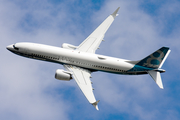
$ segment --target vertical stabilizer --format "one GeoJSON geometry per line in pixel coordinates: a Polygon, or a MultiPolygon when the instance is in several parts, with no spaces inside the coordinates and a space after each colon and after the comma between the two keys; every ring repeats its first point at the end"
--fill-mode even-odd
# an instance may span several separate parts
{"type": "Polygon", "coordinates": [[[148,73],[153,79],[160,88],[163,89],[163,86],[160,74],[160,72],[156,71],[151,70],[153,71],[148,71],[148,73]]]}
{"type": "Polygon", "coordinates": [[[161,48],[148,56],[145,58],[139,61],[136,65],[139,65],[144,67],[153,68],[158,69],[156,68],[161,68],[161,67],[163,64],[168,55],[169,55],[170,51],[168,47],[163,47],[161,48]]]}
{"type": "Polygon", "coordinates": [[[163,86],[160,73],[162,72],[166,72],[164,71],[166,70],[160,69],[164,63],[169,54],[171,50],[170,51],[168,47],[163,47],[161,48],[148,56],[143,59],[137,62],[139,63],[135,64],[137,65],[153,69],[154,70],[147,71],[148,73],[153,79],[160,88],[163,89],[163,86]]]}

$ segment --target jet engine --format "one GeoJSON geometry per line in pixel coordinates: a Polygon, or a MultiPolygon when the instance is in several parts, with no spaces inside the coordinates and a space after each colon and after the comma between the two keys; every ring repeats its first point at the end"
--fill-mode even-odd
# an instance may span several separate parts
{"type": "Polygon", "coordinates": [[[62,70],[63,69],[57,69],[55,74],[55,78],[59,80],[70,81],[72,78],[72,76],[70,72],[62,70]]]}
{"type": "Polygon", "coordinates": [[[78,47],[70,44],[64,43],[63,43],[62,46],[62,48],[75,50],[75,49],[78,47]]]}

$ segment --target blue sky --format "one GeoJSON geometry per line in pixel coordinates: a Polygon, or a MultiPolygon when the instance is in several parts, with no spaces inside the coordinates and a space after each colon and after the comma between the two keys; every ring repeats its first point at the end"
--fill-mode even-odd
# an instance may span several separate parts
{"type": "Polygon", "coordinates": [[[2,41],[0,45],[1,55],[0,84],[0,119],[27,120],[47,120],[51,119],[56,120],[86,119],[115,120],[119,119],[126,120],[153,120],[157,120],[162,119],[167,120],[171,119],[176,120],[180,119],[180,97],[179,93],[180,89],[180,77],[179,70],[180,66],[179,62],[180,44],[180,21],[180,1],[176,0],[166,0],[160,1],[152,0],[148,1],[136,0],[137,1],[129,0],[128,1],[118,0],[83,1],[77,0],[33,0],[29,1],[25,0],[0,0],[0,40],[2,41]],[[162,74],[162,78],[164,86],[163,90],[159,89],[158,87],[149,75],[129,76],[117,75],[100,72],[96,72],[92,74],[93,88],[95,88],[94,93],[97,100],[100,100],[99,105],[99,111],[96,111],[92,105],[90,105],[79,89],[74,80],[69,82],[59,81],[54,78],[55,70],[64,68],[61,65],[57,64],[34,60],[21,57],[13,54],[6,50],[6,46],[18,42],[32,42],[46,44],[61,47],[62,43],[66,43],[78,45],[109,15],[120,5],[119,15],[107,32],[105,38],[96,54],[99,54],[133,60],[138,60],[143,58],[163,46],[169,47],[172,51],[162,67],[166,72],[162,74]]]}

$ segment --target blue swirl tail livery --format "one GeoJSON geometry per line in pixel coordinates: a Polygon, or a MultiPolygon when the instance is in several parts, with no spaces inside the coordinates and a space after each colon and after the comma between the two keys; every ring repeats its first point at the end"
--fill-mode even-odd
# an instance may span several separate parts
{"type": "Polygon", "coordinates": [[[139,62],[135,65],[137,65],[150,68],[157,68],[155,69],[160,68],[161,68],[161,67],[168,55],[170,51],[168,47],[163,47],[161,48],[148,56],[147,57],[143,59],[139,62]]]}

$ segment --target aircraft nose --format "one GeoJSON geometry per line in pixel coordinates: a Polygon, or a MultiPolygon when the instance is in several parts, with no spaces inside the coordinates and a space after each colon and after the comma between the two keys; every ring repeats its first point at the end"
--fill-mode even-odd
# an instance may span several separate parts
{"type": "Polygon", "coordinates": [[[13,45],[9,45],[5,48],[11,51],[12,49],[13,51],[13,45]]]}

